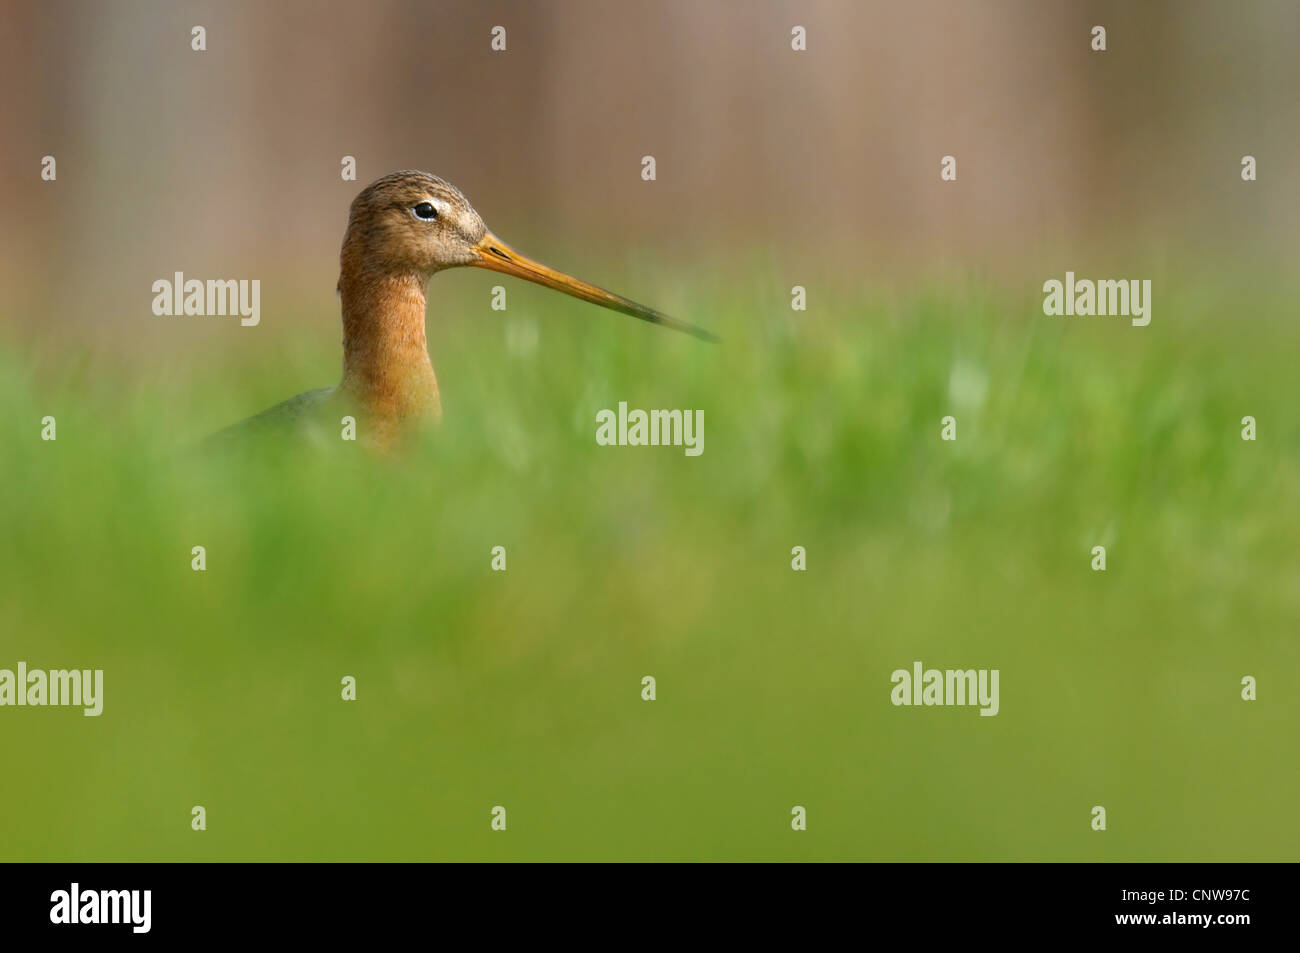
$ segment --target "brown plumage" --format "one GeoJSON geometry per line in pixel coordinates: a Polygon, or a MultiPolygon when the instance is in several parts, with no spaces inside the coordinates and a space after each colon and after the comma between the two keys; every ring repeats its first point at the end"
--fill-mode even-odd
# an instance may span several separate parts
{"type": "Polygon", "coordinates": [[[222,436],[251,431],[279,435],[301,431],[309,421],[318,421],[337,431],[343,414],[356,416],[360,440],[380,449],[389,449],[423,422],[439,418],[441,411],[437,382],[428,353],[425,331],[426,286],[432,274],[450,267],[475,266],[514,275],[617,311],[713,341],[707,332],[521,256],[494,236],[459,190],[438,177],[420,171],[401,171],[382,177],[363,190],[352,203],[340,257],[339,289],[343,326],[343,374],[339,385],[302,393],[222,432],[222,436]]]}

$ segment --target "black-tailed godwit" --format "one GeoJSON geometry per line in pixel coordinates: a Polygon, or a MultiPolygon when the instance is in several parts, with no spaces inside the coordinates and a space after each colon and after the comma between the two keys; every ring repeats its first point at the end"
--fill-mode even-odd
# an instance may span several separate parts
{"type": "Polygon", "coordinates": [[[400,171],[382,177],[364,189],[353,201],[340,255],[339,291],[343,326],[343,372],[339,385],[301,393],[221,433],[251,431],[290,433],[308,419],[329,419],[332,426],[345,414],[355,415],[361,440],[386,450],[415,425],[441,415],[438,385],[427,348],[425,325],[426,285],[435,272],[458,266],[480,267],[519,277],[625,314],[712,341],[711,333],[524,257],[496,237],[458,189],[438,177],[419,171],[400,171]]]}

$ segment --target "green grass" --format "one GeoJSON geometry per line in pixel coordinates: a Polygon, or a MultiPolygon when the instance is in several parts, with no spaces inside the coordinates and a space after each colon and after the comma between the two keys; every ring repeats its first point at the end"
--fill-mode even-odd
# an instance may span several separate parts
{"type": "Polygon", "coordinates": [[[1115,318],[1047,319],[1036,299],[956,281],[898,293],[820,286],[809,313],[721,281],[701,294],[667,286],[647,300],[722,333],[715,347],[512,284],[511,315],[537,314],[541,344],[531,357],[508,352],[502,318],[448,281],[451,321],[430,316],[430,339],[447,417],[435,436],[405,460],[370,460],[354,446],[212,460],[176,452],[203,433],[337,376],[337,319],[284,326],[266,309],[259,330],[217,325],[161,360],[114,351],[58,352],[8,332],[0,341],[3,548],[0,552],[0,666],[104,668],[105,712],[96,720],[71,709],[0,709],[0,857],[11,860],[678,859],[1294,860],[1300,845],[1297,790],[1300,420],[1293,381],[1300,338],[1282,287],[1246,294],[1224,280],[1164,287],[1148,329],[1115,318]],[[1001,669],[1001,713],[890,706],[890,673],[919,659],[932,667],[1001,669]],[[705,410],[705,453],[595,445],[595,411],[618,404],[705,410]],[[1108,545],[1108,572],[1089,571],[1091,546],[1108,545]],[[341,676],[357,676],[358,701],[340,701],[341,676]],[[58,417],[58,441],[39,440],[43,415],[58,417]],[[808,808],[808,831],[790,831],[792,805],[808,808]],[[489,571],[492,546],[507,547],[508,571],[489,571]],[[507,807],[508,832],[489,831],[489,811],[507,807]],[[793,545],[808,548],[808,572],[790,571],[793,545]],[[943,415],[957,416],[958,441],[939,440],[943,415]],[[207,572],[190,571],[191,546],[207,547],[207,572]],[[1259,679],[1259,701],[1239,699],[1245,674],[1259,679]],[[1109,830],[1090,831],[1090,809],[1106,806],[1109,830]],[[194,804],[208,809],[208,831],[189,830],[194,804]],[[658,700],[639,700],[644,674],[658,678],[658,700]],[[1258,418],[1259,440],[1239,439],[1245,414],[1258,418]]]}

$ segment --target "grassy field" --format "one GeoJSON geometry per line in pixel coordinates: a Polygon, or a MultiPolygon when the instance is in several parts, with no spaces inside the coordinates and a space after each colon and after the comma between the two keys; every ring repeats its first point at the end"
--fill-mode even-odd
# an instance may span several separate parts
{"type": "MultiPolygon", "coordinates": [[[[1292,288],[1251,290],[1222,278],[1166,285],[1149,328],[1115,318],[1046,318],[1038,296],[955,279],[908,292],[820,286],[808,313],[791,313],[783,288],[663,289],[647,301],[720,331],[716,347],[513,284],[508,317],[473,303],[474,318],[429,322],[446,417],[437,434],[404,460],[371,460],[353,445],[216,459],[178,452],[206,432],[337,376],[337,317],[283,331],[271,306],[256,332],[223,326],[178,360],[142,360],[1,338],[0,667],[103,668],[104,714],[88,719],[75,709],[0,708],[0,853],[5,860],[688,859],[1294,860],[1300,850],[1297,791],[1300,433],[1292,288]],[[919,660],[932,667],[1000,669],[1000,713],[890,705],[890,673],[919,660]],[[595,445],[595,413],[618,405],[704,409],[705,452],[595,445]],[[1090,571],[1092,546],[1108,547],[1108,571],[1090,571]],[[940,441],[940,418],[955,415],[959,439],[940,441]],[[791,806],[807,807],[808,831],[791,831],[791,806]],[[489,830],[493,805],[508,810],[507,832],[489,830]],[[1240,699],[1242,676],[1258,678],[1259,700],[1240,699]],[[807,547],[808,571],[791,571],[792,546],[807,547]],[[1241,440],[1241,417],[1257,417],[1259,440],[1241,440]],[[58,441],[39,439],[44,415],[57,417],[58,441]],[[358,700],[340,700],[342,676],[356,676],[358,700]],[[207,808],[207,831],[191,831],[191,806],[207,808]],[[504,545],[508,571],[491,572],[489,552],[504,545]],[[1106,807],[1108,830],[1090,830],[1092,806],[1106,807]],[[641,701],[642,676],[657,678],[657,700],[641,701]],[[191,571],[194,545],[207,547],[207,571],[191,571]]],[[[457,284],[447,283],[451,314],[472,311],[457,284]]]]}

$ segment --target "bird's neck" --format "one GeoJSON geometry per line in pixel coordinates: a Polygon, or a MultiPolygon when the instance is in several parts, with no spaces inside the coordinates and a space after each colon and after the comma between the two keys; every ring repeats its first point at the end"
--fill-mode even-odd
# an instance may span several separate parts
{"type": "Polygon", "coordinates": [[[344,355],[341,388],[377,426],[388,432],[419,418],[437,417],[441,411],[435,374],[428,354],[425,327],[425,277],[415,274],[389,274],[352,276],[345,270],[338,282],[342,305],[344,355]]]}

